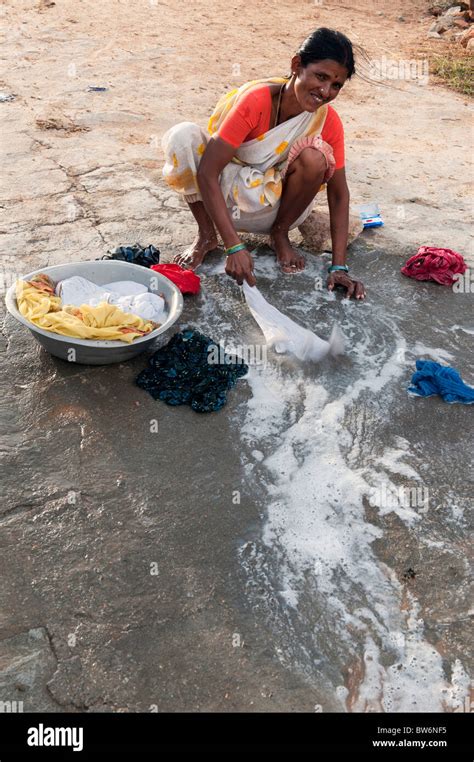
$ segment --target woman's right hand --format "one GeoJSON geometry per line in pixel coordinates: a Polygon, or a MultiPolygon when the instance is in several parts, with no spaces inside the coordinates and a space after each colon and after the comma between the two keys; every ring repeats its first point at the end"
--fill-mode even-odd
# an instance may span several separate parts
{"type": "Polygon", "coordinates": [[[228,275],[236,280],[239,285],[242,285],[244,280],[246,280],[250,287],[256,285],[256,279],[253,272],[254,266],[253,260],[247,249],[242,249],[237,252],[228,256],[226,260],[225,271],[228,275]]]}

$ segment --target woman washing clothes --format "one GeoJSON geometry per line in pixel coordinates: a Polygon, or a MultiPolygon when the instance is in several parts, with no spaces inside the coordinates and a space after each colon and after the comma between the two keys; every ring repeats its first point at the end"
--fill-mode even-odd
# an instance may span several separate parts
{"type": "Polygon", "coordinates": [[[267,78],[246,83],[221,98],[209,120],[208,133],[192,122],[181,122],[166,132],[162,142],[166,158],[163,174],[167,184],[185,198],[198,225],[198,236],[189,248],[174,261],[189,269],[196,269],[208,253],[217,247],[216,227],[225,245],[227,273],[241,285],[245,279],[250,286],[255,285],[252,257],[237,232],[267,233],[282,273],[297,273],[305,268],[304,258],[293,249],[287,233],[304,221],[313,208],[316,195],[326,183],[332,239],[332,264],[328,269],[328,288],[345,287],[348,298],[365,299],[365,289],[362,283],[350,277],[346,259],[349,207],[349,195],[344,166],[344,136],[341,120],[330,104],[355,70],[352,43],[343,33],[320,27],[307,38],[291,61],[291,76],[267,78]]]}

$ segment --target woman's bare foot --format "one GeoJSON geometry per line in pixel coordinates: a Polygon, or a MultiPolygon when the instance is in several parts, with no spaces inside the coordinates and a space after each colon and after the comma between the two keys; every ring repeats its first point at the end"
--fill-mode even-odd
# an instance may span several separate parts
{"type": "Polygon", "coordinates": [[[289,240],[287,232],[277,231],[270,232],[270,243],[276,254],[277,261],[282,271],[287,274],[293,274],[302,271],[305,267],[305,259],[293,249],[289,240]]]}
{"type": "Polygon", "coordinates": [[[202,235],[200,232],[193,243],[182,253],[177,255],[172,261],[186,269],[195,270],[201,265],[207,253],[218,247],[218,242],[215,234],[209,235],[202,235]]]}

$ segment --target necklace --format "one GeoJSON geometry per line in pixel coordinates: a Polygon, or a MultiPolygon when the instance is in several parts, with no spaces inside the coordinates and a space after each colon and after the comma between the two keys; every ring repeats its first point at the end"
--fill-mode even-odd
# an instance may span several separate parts
{"type": "Polygon", "coordinates": [[[276,116],[274,126],[275,128],[278,124],[278,122],[280,115],[281,102],[284,86],[285,88],[286,83],[285,81],[281,86],[280,89],[278,101],[277,108],[276,116]]]}

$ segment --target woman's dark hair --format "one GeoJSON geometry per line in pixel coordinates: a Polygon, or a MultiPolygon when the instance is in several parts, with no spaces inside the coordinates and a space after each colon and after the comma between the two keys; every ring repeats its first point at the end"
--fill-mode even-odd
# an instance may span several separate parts
{"type": "Polygon", "coordinates": [[[300,56],[303,67],[306,67],[308,64],[327,59],[333,60],[342,65],[348,70],[348,79],[355,73],[355,67],[353,47],[351,42],[343,33],[327,28],[323,27],[317,29],[310,35],[304,41],[297,52],[300,56]]]}

